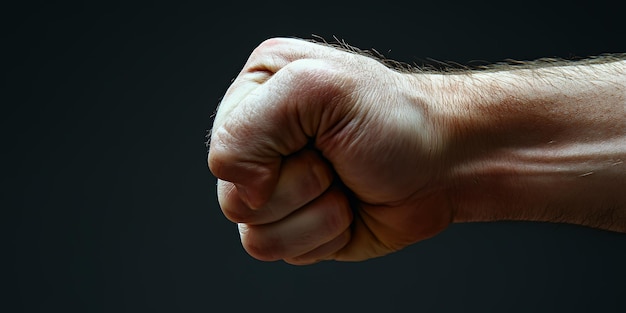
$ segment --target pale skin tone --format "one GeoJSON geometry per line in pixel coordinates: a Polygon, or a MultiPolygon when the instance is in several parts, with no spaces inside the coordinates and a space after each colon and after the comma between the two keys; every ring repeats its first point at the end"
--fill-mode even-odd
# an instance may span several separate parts
{"type": "Polygon", "coordinates": [[[263,42],[251,55],[241,72],[227,91],[216,113],[209,143],[208,166],[217,179],[218,201],[225,216],[238,225],[243,247],[254,258],[266,261],[282,260],[297,265],[312,264],[323,260],[356,261],[382,256],[436,235],[452,223],[509,220],[567,223],[626,233],[626,62],[621,60],[459,73],[408,72],[391,69],[373,58],[304,40],[277,38],[263,42]]]}

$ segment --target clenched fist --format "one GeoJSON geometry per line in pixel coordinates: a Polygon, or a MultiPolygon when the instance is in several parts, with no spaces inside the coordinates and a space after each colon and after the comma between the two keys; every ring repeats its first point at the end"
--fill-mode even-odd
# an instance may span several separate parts
{"type": "Polygon", "coordinates": [[[211,171],[218,179],[218,199],[225,216],[238,224],[243,245],[249,254],[261,260],[283,260],[293,264],[306,264],[328,259],[345,260],[361,260],[386,254],[433,235],[445,228],[453,220],[442,168],[446,161],[442,156],[446,148],[445,122],[426,88],[409,74],[397,72],[369,57],[302,40],[292,39],[272,39],[264,42],[253,52],[239,75],[227,91],[216,114],[210,140],[208,163],[211,171]]]}
{"type": "Polygon", "coordinates": [[[516,220],[570,223],[626,233],[626,164],[626,73],[626,61],[609,58],[577,63],[557,64],[534,63],[523,67],[456,73],[399,72],[368,56],[323,44],[294,39],[272,39],[264,42],[253,52],[239,75],[227,91],[216,113],[209,143],[208,166],[218,180],[218,200],[225,217],[238,224],[243,246],[250,255],[261,260],[283,260],[292,264],[309,264],[324,260],[356,261],[381,256],[437,234],[453,222],[516,220]]]}

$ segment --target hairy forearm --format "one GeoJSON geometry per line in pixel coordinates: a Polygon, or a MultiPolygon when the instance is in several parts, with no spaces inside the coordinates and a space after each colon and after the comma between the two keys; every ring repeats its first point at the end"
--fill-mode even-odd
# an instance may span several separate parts
{"type": "Polygon", "coordinates": [[[613,61],[606,63],[543,67],[442,75],[430,75],[431,85],[440,89],[442,111],[451,130],[449,150],[454,152],[447,175],[455,209],[455,222],[506,220],[520,220],[570,223],[617,231],[626,232],[626,61],[613,61]]]}

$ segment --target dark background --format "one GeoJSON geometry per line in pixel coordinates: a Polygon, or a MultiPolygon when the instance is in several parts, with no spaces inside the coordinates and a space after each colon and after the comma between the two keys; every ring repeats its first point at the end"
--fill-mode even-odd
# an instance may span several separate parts
{"type": "Polygon", "coordinates": [[[214,178],[206,167],[205,137],[214,108],[256,44],[273,36],[339,38],[362,49],[376,49],[392,59],[418,64],[429,58],[464,63],[473,61],[494,62],[506,59],[529,60],[541,57],[571,58],[626,51],[624,8],[593,1],[588,4],[536,2],[356,2],[295,2],[282,4],[269,2],[135,3],[112,1],[99,4],[74,2],[23,2],[3,5],[2,14],[2,171],[3,195],[2,216],[3,299],[4,312],[475,312],[626,312],[626,235],[567,225],[532,223],[453,224],[441,234],[392,255],[360,263],[324,263],[303,267],[254,260],[243,251],[235,225],[226,220],[217,206],[214,178]]]}

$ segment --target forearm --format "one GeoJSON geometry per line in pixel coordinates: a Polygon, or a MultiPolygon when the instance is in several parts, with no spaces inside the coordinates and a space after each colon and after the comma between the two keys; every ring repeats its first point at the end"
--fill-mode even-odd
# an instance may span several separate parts
{"type": "Polygon", "coordinates": [[[451,162],[447,175],[455,208],[455,222],[506,220],[521,220],[571,223],[616,231],[626,232],[626,60],[600,64],[549,67],[440,76],[439,83],[448,104],[447,113],[449,124],[453,129],[450,148],[456,156],[451,162]]]}

